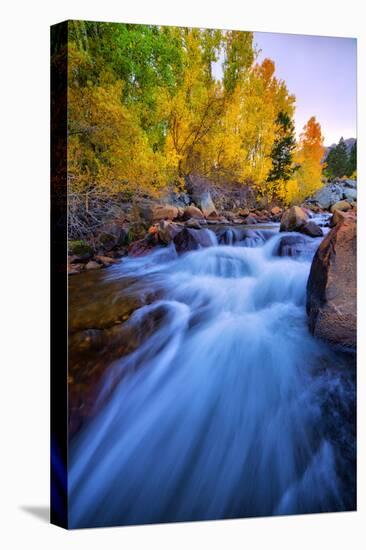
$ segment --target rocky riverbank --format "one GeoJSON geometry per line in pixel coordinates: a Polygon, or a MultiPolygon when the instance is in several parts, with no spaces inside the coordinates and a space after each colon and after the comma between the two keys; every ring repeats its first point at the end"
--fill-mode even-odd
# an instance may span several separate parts
{"type": "MultiPolygon", "coordinates": [[[[98,231],[91,244],[84,241],[73,241],[69,243],[68,274],[96,271],[117,264],[125,256],[140,257],[151,253],[155,248],[173,245],[177,255],[216,244],[231,244],[248,239],[262,239],[255,227],[278,224],[280,232],[291,232],[294,236],[285,236],[279,243],[277,252],[279,256],[295,256],[302,251],[306,238],[318,239],[324,237],[314,257],[307,289],[307,306],[310,330],[315,336],[352,351],[356,344],[356,250],[357,182],[350,180],[338,180],[325,186],[314,196],[301,205],[285,209],[278,205],[270,205],[267,209],[253,204],[253,198],[248,192],[240,199],[213,200],[212,193],[204,187],[191,186],[190,193],[171,193],[162,200],[142,199],[138,205],[122,204],[98,231]],[[213,242],[213,231],[216,235],[217,241],[213,242]]],[[[89,329],[86,324],[80,330],[89,329]]]]}

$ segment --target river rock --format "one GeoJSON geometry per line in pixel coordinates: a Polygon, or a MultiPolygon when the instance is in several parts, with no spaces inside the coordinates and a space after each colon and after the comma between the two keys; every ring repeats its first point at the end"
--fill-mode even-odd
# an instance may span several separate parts
{"type": "Polygon", "coordinates": [[[272,216],[276,216],[280,215],[283,211],[282,208],[281,208],[277,206],[276,206],[272,208],[270,212],[272,216]]]}
{"type": "Polygon", "coordinates": [[[237,215],[243,217],[247,217],[250,213],[249,209],[247,208],[242,208],[237,211],[237,215]]]}
{"type": "Polygon", "coordinates": [[[287,257],[297,257],[302,256],[306,247],[306,237],[302,236],[298,234],[294,233],[293,235],[288,235],[284,236],[279,240],[276,248],[274,249],[273,254],[274,256],[287,257]]]}
{"type": "Polygon", "coordinates": [[[293,231],[297,231],[304,225],[309,221],[308,215],[302,208],[297,206],[293,206],[285,211],[282,216],[281,219],[280,232],[284,231],[286,232],[293,231]]]}
{"type": "Polygon", "coordinates": [[[186,219],[193,218],[198,219],[202,219],[205,217],[204,216],[201,210],[195,206],[193,205],[189,205],[184,211],[184,218],[186,219]]]}
{"type": "Polygon", "coordinates": [[[347,187],[355,189],[357,188],[357,182],[356,180],[346,179],[343,183],[345,187],[347,187]]]}
{"type": "Polygon", "coordinates": [[[347,218],[351,218],[355,219],[355,212],[354,210],[350,210],[346,212],[338,210],[335,210],[331,219],[330,226],[333,227],[339,223],[344,222],[347,218]]]}
{"type": "Polygon", "coordinates": [[[300,232],[305,234],[311,237],[319,237],[323,236],[323,233],[321,228],[315,222],[311,221],[310,221],[303,225],[299,228],[300,232]]]}
{"type": "Polygon", "coordinates": [[[338,201],[338,202],[332,205],[331,209],[330,209],[333,214],[336,210],[345,212],[351,209],[351,205],[348,201],[344,200],[340,201],[338,201]]]}
{"type": "Polygon", "coordinates": [[[199,230],[186,227],[174,237],[174,242],[177,252],[180,253],[188,252],[188,251],[206,247],[213,246],[213,242],[211,232],[207,229],[201,229],[199,230]]]}
{"type": "Polygon", "coordinates": [[[124,246],[122,245],[127,244],[128,238],[128,228],[126,225],[122,225],[118,223],[109,223],[104,225],[98,230],[98,234],[97,241],[98,245],[97,248],[102,251],[108,252],[117,247],[124,246]]]}
{"type": "Polygon", "coordinates": [[[208,217],[214,214],[217,214],[216,208],[209,191],[204,191],[197,196],[195,196],[194,199],[195,202],[202,212],[205,217],[208,217]]]}
{"type": "Polygon", "coordinates": [[[179,214],[178,208],[174,206],[166,204],[157,204],[152,207],[152,220],[155,221],[166,219],[173,220],[177,218],[179,214]]]}
{"type": "Polygon", "coordinates": [[[188,227],[195,229],[201,229],[201,227],[200,223],[197,219],[191,218],[187,220],[185,225],[188,227]]]}
{"type": "Polygon", "coordinates": [[[347,187],[344,187],[343,190],[343,198],[349,201],[356,201],[357,199],[357,191],[358,190],[347,187]]]}
{"type": "Polygon", "coordinates": [[[354,350],[356,346],[356,220],[352,217],[347,217],[345,220],[335,226],[321,243],[314,257],[307,285],[307,309],[310,330],[315,336],[325,340],[332,344],[350,350],[354,350]]]}
{"type": "Polygon", "coordinates": [[[343,199],[343,190],[341,186],[337,184],[332,184],[323,187],[315,194],[314,199],[321,208],[326,209],[330,209],[331,205],[343,199]]]}
{"type": "Polygon", "coordinates": [[[157,235],[148,234],[148,236],[143,239],[141,239],[130,244],[128,250],[128,255],[136,257],[143,256],[147,254],[152,250],[155,245],[157,241],[155,239],[157,235]]]}
{"type": "Polygon", "coordinates": [[[254,225],[258,223],[257,217],[255,215],[251,214],[249,214],[242,223],[243,223],[247,225],[254,225]]]}
{"type": "Polygon", "coordinates": [[[162,220],[159,224],[157,231],[158,238],[161,243],[165,244],[169,244],[174,238],[182,229],[180,226],[175,223],[170,221],[162,220]]]}

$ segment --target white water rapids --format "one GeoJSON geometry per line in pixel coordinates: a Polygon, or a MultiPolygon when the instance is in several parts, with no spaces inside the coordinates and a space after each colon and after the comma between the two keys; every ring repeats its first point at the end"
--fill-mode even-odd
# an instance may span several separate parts
{"type": "MultiPolygon", "coordinates": [[[[71,442],[69,461],[69,519],[71,527],[80,527],[213,519],[343,510],[352,508],[354,502],[344,489],[344,474],[338,455],[342,455],[342,437],[351,448],[354,443],[338,410],[338,400],[352,402],[354,389],[351,382],[345,386],[340,374],[349,371],[344,359],[309,334],[305,310],[306,285],[312,255],[321,240],[304,237],[307,244],[299,257],[278,257],[276,253],[281,239],[289,235],[266,231],[234,245],[217,245],[178,256],[172,248],[158,250],[142,258],[129,258],[107,271],[106,277],[118,279],[127,276],[146,281],[146,287],[163,289],[162,298],[135,311],[128,322],[141,332],[148,319],[155,318],[156,328],[137,350],[115,362],[106,372],[100,394],[120,379],[107,403],[93,420],[71,442]]],[[[349,469],[352,460],[343,467],[349,469]]]]}

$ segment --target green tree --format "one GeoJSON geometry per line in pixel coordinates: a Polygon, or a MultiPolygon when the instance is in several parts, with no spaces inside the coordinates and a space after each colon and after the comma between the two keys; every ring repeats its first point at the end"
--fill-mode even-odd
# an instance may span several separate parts
{"type": "Polygon", "coordinates": [[[326,160],[327,165],[326,170],[326,174],[330,177],[342,177],[348,174],[349,170],[349,158],[346,144],[342,136],[339,142],[329,153],[326,160]]]}
{"type": "Polygon", "coordinates": [[[289,114],[281,111],[278,115],[276,120],[277,130],[277,136],[274,142],[271,155],[272,163],[272,169],[271,169],[267,179],[269,181],[288,181],[291,177],[293,173],[293,153],[296,146],[295,129],[294,124],[289,114]]]}
{"type": "Polygon", "coordinates": [[[349,156],[349,164],[348,173],[347,175],[351,176],[357,169],[357,141],[355,141],[355,142],[352,146],[349,156]]]}

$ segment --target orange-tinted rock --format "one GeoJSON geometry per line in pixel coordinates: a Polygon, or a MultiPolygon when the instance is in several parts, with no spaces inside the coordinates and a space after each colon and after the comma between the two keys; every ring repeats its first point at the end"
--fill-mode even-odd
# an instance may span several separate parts
{"type": "Polygon", "coordinates": [[[193,205],[191,205],[187,207],[184,212],[184,218],[187,219],[191,218],[202,219],[204,218],[204,216],[201,210],[195,206],[193,205]]]}
{"type": "Polygon", "coordinates": [[[356,220],[352,217],[346,217],[343,221],[334,227],[321,243],[314,257],[312,264],[307,286],[307,309],[310,330],[316,336],[334,345],[350,350],[354,350],[356,346],[356,220]]]}

